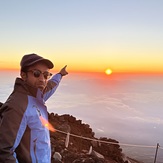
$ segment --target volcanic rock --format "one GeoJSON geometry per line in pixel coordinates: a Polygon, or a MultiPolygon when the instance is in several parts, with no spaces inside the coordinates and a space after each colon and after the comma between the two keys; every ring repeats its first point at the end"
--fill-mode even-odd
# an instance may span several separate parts
{"type": "MultiPolygon", "coordinates": [[[[52,153],[52,163],[107,163],[134,163],[133,161],[124,155],[118,141],[110,138],[103,137],[99,138],[99,139],[95,137],[95,133],[92,130],[88,124],[84,124],[81,120],[77,120],[76,118],[71,115],[66,114],[64,115],[60,115],[52,113],[50,114],[49,115],[49,121],[56,130],[55,132],[50,132],[51,141],[52,153]]],[[[139,163],[138,160],[137,163],[139,163]]]]}

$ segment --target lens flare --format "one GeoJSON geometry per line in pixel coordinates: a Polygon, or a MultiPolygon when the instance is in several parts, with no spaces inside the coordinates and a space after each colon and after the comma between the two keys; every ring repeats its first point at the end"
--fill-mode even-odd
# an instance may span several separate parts
{"type": "Polygon", "coordinates": [[[41,116],[40,115],[40,120],[43,126],[47,128],[49,130],[53,132],[55,132],[56,131],[54,127],[45,119],[41,116]]]}

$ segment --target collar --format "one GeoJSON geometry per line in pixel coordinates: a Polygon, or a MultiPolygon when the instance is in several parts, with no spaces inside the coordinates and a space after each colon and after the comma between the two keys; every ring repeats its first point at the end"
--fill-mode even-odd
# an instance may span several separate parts
{"type": "Polygon", "coordinates": [[[43,99],[43,92],[39,89],[32,86],[28,84],[23,80],[20,78],[16,78],[15,83],[14,90],[17,91],[21,92],[28,95],[32,96],[40,100],[43,99]]]}

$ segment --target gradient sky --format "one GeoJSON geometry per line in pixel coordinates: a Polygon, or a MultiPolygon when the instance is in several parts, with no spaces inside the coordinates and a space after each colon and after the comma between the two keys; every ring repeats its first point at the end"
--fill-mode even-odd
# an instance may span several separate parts
{"type": "Polygon", "coordinates": [[[88,0],[30,0],[26,1],[18,0],[6,0],[4,1],[0,1],[0,56],[0,69],[9,68],[19,68],[19,64],[21,57],[25,54],[32,53],[34,52],[52,60],[58,69],[67,64],[69,71],[89,71],[102,72],[109,67],[115,72],[159,72],[163,73],[163,29],[163,0],[88,0]]]}

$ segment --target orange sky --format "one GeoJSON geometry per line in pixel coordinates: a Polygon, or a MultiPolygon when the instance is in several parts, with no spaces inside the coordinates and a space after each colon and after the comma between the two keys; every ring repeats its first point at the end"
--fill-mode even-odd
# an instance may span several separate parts
{"type": "MultiPolygon", "coordinates": [[[[85,55],[83,56],[75,56],[75,54],[68,55],[64,57],[64,54],[60,54],[59,56],[49,55],[41,55],[45,58],[49,59],[53,62],[55,66],[53,70],[56,71],[63,67],[65,65],[67,65],[67,69],[72,72],[103,72],[108,68],[110,68],[113,72],[117,73],[121,72],[146,73],[163,73],[163,66],[162,62],[163,58],[163,55],[154,56],[149,57],[148,55],[141,56],[137,57],[124,55],[123,57],[121,56],[102,56],[97,56],[96,58],[92,56],[92,60],[91,58],[91,54],[89,57],[85,55]]],[[[6,69],[19,69],[20,67],[20,61],[22,57],[25,54],[14,55],[14,56],[9,54],[8,55],[2,56],[1,55],[0,62],[0,68],[1,70],[6,69]]]]}
{"type": "Polygon", "coordinates": [[[108,68],[112,69],[113,72],[154,73],[163,73],[163,38],[162,1],[151,1],[147,3],[147,1],[117,1],[92,1],[94,0],[71,1],[63,3],[59,1],[33,1],[33,3],[27,2],[25,3],[19,0],[18,3],[11,1],[2,1],[0,7],[2,24],[0,28],[1,37],[0,40],[1,45],[0,52],[0,69],[20,69],[19,64],[23,54],[36,53],[53,61],[55,65],[55,70],[58,70],[66,64],[69,71],[88,72],[103,72],[108,68]]]}

